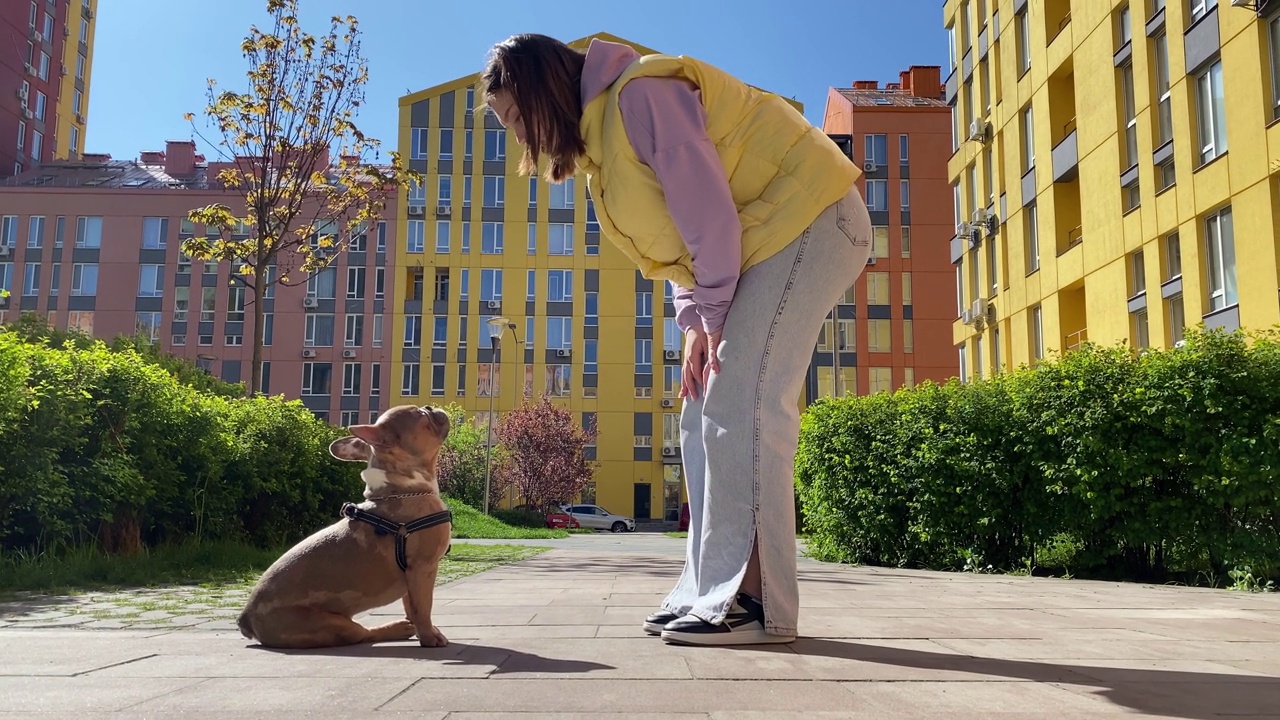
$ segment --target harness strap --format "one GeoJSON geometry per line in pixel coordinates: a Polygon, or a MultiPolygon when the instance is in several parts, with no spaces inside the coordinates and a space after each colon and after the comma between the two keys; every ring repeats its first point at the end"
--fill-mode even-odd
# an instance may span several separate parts
{"type": "Polygon", "coordinates": [[[446,510],[422,517],[406,523],[395,523],[383,517],[362,509],[351,503],[345,503],[342,508],[341,515],[350,519],[372,525],[377,535],[392,534],[395,539],[395,554],[397,564],[402,571],[407,571],[407,536],[420,530],[451,522],[452,518],[451,510],[446,510]]]}

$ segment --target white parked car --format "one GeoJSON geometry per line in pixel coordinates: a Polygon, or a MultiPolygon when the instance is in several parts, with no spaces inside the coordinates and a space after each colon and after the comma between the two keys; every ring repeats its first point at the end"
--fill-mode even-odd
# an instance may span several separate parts
{"type": "Polygon", "coordinates": [[[561,510],[571,515],[584,528],[606,530],[616,533],[635,531],[636,522],[633,518],[612,514],[603,508],[596,505],[564,505],[561,510]]]}

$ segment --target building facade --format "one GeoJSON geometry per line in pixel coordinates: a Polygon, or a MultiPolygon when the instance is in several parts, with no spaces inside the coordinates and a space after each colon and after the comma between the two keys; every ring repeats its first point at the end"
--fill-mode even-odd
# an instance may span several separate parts
{"type": "Polygon", "coordinates": [[[0,7],[0,27],[13,42],[13,50],[0,57],[0,178],[12,176],[45,162],[71,157],[83,152],[83,137],[87,120],[97,0],[11,0],[0,7]]]}
{"type": "Polygon", "coordinates": [[[951,114],[943,99],[940,67],[916,66],[900,74],[899,80],[881,88],[877,81],[858,81],[850,88],[829,89],[823,130],[843,144],[864,173],[858,184],[867,203],[874,231],[872,259],[856,283],[833,309],[817,346],[805,398],[808,403],[827,395],[853,395],[889,391],[926,380],[945,382],[958,374],[958,364],[949,328],[954,320],[953,277],[947,247],[955,222],[949,200],[950,184],[946,173],[951,114]]]}
{"type": "MultiPolygon", "coordinates": [[[[231,283],[229,264],[194,262],[180,251],[182,240],[207,231],[185,219],[189,210],[220,202],[234,207],[240,196],[223,192],[210,181],[222,166],[205,162],[192,141],[170,141],[164,151],[144,152],[138,160],[117,161],[106,155],[86,155],[77,161],[47,161],[43,167],[0,182],[0,285],[11,293],[0,301],[0,322],[27,312],[42,314],[55,328],[76,328],[105,339],[142,332],[166,351],[190,359],[214,375],[233,382],[250,380],[254,298],[241,283],[231,283]]],[[[352,241],[351,250],[338,256],[332,266],[294,286],[276,285],[264,292],[265,328],[263,391],[300,399],[322,418],[343,426],[372,420],[384,408],[391,344],[383,344],[384,307],[395,286],[386,245],[395,237],[395,219],[388,218],[352,241]]]]}
{"type": "Polygon", "coordinates": [[[954,338],[965,377],[979,377],[1090,343],[1166,348],[1179,343],[1187,326],[1263,328],[1279,322],[1277,243],[1280,208],[1276,182],[1280,153],[1280,3],[1146,0],[1094,2],[1063,0],[949,0],[942,13],[951,38],[951,70],[946,99],[953,107],[952,200],[960,219],[951,248],[958,290],[954,338]]]}
{"type": "MultiPolygon", "coordinates": [[[[391,401],[460,403],[483,427],[526,400],[548,395],[597,428],[599,441],[589,452],[600,468],[582,498],[638,520],[678,520],[684,490],[678,432],[680,372],[683,338],[677,327],[669,286],[642,278],[632,263],[601,236],[584,180],[555,185],[517,174],[521,148],[491,112],[477,113],[473,74],[400,98],[399,146],[412,168],[426,175],[425,186],[413,189],[398,210],[399,233],[394,252],[399,275],[392,302],[397,311],[388,331],[393,343],[391,401]]],[[[570,44],[584,49],[593,37],[629,44],[643,54],[655,51],[602,32],[570,44]]]]}

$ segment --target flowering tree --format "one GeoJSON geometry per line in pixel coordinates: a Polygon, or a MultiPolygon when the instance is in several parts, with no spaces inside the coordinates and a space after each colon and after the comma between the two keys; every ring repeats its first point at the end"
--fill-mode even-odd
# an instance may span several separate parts
{"type": "Polygon", "coordinates": [[[596,427],[583,428],[569,411],[556,405],[544,397],[540,402],[525,404],[504,416],[496,431],[497,437],[508,454],[509,462],[503,474],[508,476],[528,503],[544,511],[558,502],[566,502],[578,495],[594,473],[595,464],[585,458],[585,448],[595,443],[596,427]]]}
{"type": "MultiPolygon", "coordinates": [[[[253,353],[248,395],[260,390],[264,325],[263,294],[273,284],[296,285],[328,266],[353,242],[363,242],[365,229],[373,227],[396,190],[422,178],[406,168],[395,151],[388,166],[371,163],[380,142],[365,136],[354,124],[368,77],[367,61],[361,54],[360,31],[355,17],[332,17],[329,32],[319,38],[303,31],[298,22],[298,0],[267,0],[266,7],[274,25],[268,33],[253,25],[241,46],[249,67],[245,92],[219,88],[215,80],[208,81],[206,116],[222,138],[212,142],[195,130],[195,134],[216,148],[226,165],[210,180],[242,197],[243,217],[225,203],[192,210],[188,218],[213,230],[209,237],[186,239],[182,250],[196,260],[226,261],[235,268],[231,282],[243,284],[254,310],[253,353]],[[330,161],[329,153],[337,146],[341,151],[337,163],[330,161]]],[[[186,113],[186,119],[194,124],[194,114],[186,113]]]]}

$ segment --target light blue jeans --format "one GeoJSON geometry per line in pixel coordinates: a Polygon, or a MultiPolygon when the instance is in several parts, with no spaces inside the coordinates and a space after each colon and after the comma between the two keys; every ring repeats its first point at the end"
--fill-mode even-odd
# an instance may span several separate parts
{"type": "Polygon", "coordinates": [[[681,576],[661,607],[666,611],[720,624],[736,599],[755,544],[759,557],[766,633],[796,635],[799,611],[794,512],[794,464],[800,424],[798,401],[823,322],[833,306],[864,269],[871,252],[872,231],[867,208],[855,186],[848,195],[822,212],[810,227],[783,250],[742,274],[727,318],[718,352],[722,370],[713,376],[700,400],[684,400],[680,423],[681,448],[690,509],[686,562],[681,576]]]}

